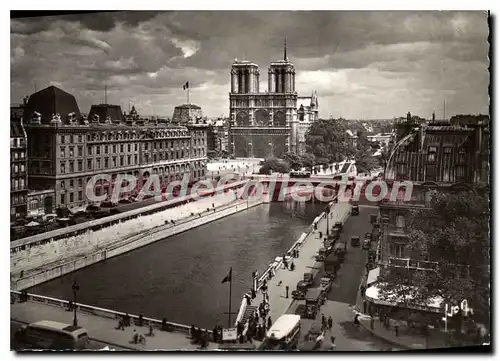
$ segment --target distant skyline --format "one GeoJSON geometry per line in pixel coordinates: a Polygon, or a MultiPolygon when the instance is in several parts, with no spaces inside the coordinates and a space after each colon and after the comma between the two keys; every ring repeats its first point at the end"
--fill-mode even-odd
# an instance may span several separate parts
{"type": "Polygon", "coordinates": [[[82,112],[88,113],[91,105],[104,102],[104,88],[106,83],[108,103],[121,105],[123,110],[128,112],[130,102],[141,115],[172,116],[174,106],[186,103],[186,93],[181,86],[188,80],[190,85],[190,102],[202,107],[204,115],[211,117],[228,116],[231,65],[235,58],[252,61],[260,65],[260,91],[267,90],[267,69],[270,63],[283,58],[283,38],[287,37],[287,53],[296,70],[296,89],[302,97],[318,90],[320,117],[341,117],[349,119],[390,119],[410,113],[429,119],[434,111],[437,118],[442,118],[445,98],[447,118],[456,114],[489,114],[488,26],[486,12],[430,11],[426,12],[260,11],[187,11],[149,12],[118,12],[19,19],[11,19],[11,103],[20,103],[24,96],[34,93],[35,82],[38,91],[52,84],[74,95],[82,112]]]}

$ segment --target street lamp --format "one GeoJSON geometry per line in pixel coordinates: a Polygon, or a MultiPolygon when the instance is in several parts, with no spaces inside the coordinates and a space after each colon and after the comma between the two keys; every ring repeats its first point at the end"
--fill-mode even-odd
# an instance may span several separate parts
{"type": "Polygon", "coordinates": [[[79,292],[80,286],[75,282],[77,281],[74,281],[72,286],[73,296],[73,303],[74,317],[73,324],[75,327],[78,326],[76,310],[77,310],[76,303],[76,297],[78,290],[79,292]]]}
{"type": "Polygon", "coordinates": [[[326,233],[327,237],[329,234],[329,217],[330,209],[330,205],[327,205],[325,208],[327,224],[326,233]]]}
{"type": "Polygon", "coordinates": [[[248,150],[249,148],[248,153],[248,158],[251,158],[252,148],[252,144],[250,141],[248,144],[248,150]]]}

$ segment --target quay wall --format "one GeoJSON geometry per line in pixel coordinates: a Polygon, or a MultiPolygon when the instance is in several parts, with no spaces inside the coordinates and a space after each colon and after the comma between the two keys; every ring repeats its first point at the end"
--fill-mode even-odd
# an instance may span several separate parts
{"type": "Polygon", "coordinates": [[[222,209],[217,209],[213,212],[208,212],[197,217],[191,217],[183,222],[182,221],[173,225],[167,225],[158,227],[154,229],[113,244],[96,252],[85,254],[73,260],[60,260],[48,265],[45,265],[43,270],[21,277],[19,274],[15,275],[11,274],[11,290],[17,291],[29,288],[91,265],[136,249],[166,238],[189,230],[261,204],[264,203],[259,196],[254,199],[244,200],[240,200],[227,206],[222,209]]]}
{"type": "MultiPolygon", "coordinates": [[[[309,227],[305,230],[294,244],[290,248],[286,253],[287,261],[290,261],[292,252],[301,248],[304,243],[309,235],[314,231],[314,226],[321,220],[327,216],[326,212],[322,212],[319,216],[317,216],[309,227]]],[[[261,287],[263,286],[264,282],[268,278],[270,273],[274,275],[278,269],[282,266],[283,262],[283,256],[279,256],[271,263],[270,263],[266,270],[261,274],[259,274],[256,285],[256,292],[260,291],[261,287]]],[[[245,313],[247,306],[247,302],[245,297],[243,297],[240,306],[238,314],[235,321],[235,327],[241,321],[245,313]]],[[[328,204],[333,211],[335,203],[335,200],[328,204]]],[[[348,214],[341,220],[343,224],[348,217],[350,215],[348,214]]],[[[313,260],[311,265],[316,261],[313,260]]]]}

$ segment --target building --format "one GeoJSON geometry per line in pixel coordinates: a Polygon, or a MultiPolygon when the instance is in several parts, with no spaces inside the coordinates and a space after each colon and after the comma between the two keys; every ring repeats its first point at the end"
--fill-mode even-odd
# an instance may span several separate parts
{"type": "Polygon", "coordinates": [[[227,152],[228,136],[228,131],[226,126],[226,122],[222,119],[216,119],[210,123],[207,132],[207,150],[212,151],[219,155],[227,152]]]}
{"type": "Polygon", "coordinates": [[[368,141],[373,142],[378,142],[384,147],[388,147],[391,140],[392,140],[393,136],[393,134],[391,133],[377,133],[379,134],[371,135],[367,135],[367,137],[368,141]]]}
{"type": "Polygon", "coordinates": [[[200,106],[193,104],[185,104],[174,107],[174,112],[172,118],[172,123],[181,124],[186,124],[203,118],[202,110],[200,106]]]}
{"type": "Polygon", "coordinates": [[[182,178],[187,172],[193,181],[205,176],[206,140],[201,139],[198,133],[193,137],[189,129],[183,126],[172,126],[156,121],[149,121],[138,116],[135,108],[125,117],[119,106],[102,104],[92,106],[88,118],[82,116],[74,96],[54,86],[50,86],[30,96],[25,112],[28,149],[30,189],[43,190],[53,189],[55,196],[54,207],[83,208],[88,202],[85,190],[86,184],[93,176],[104,173],[110,174],[113,180],[111,184],[104,182],[96,185],[96,195],[110,193],[118,174],[125,173],[137,176],[139,184],[143,184],[151,174],[159,174],[163,186],[174,180],[182,178]]]}
{"type": "Polygon", "coordinates": [[[385,170],[385,180],[391,190],[397,182],[412,181],[411,200],[404,200],[405,187],[401,188],[397,199],[384,199],[379,203],[381,227],[379,266],[382,266],[383,272],[390,272],[395,267],[424,270],[433,268],[434,264],[427,259],[423,259],[418,252],[411,252],[406,246],[408,238],[406,231],[406,222],[412,210],[430,208],[432,191],[453,192],[470,189],[475,189],[480,192],[488,192],[488,182],[489,118],[476,122],[463,123],[458,125],[447,122],[431,122],[427,123],[415,122],[409,114],[406,122],[398,122],[396,131],[399,140],[393,148],[385,170]]]}
{"type": "Polygon", "coordinates": [[[23,115],[27,100],[25,98],[24,104],[13,106],[11,108],[10,131],[10,152],[11,174],[10,178],[11,182],[10,201],[10,215],[11,221],[27,217],[28,189],[27,136],[23,122],[23,115]]]}
{"type": "Polygon", "coordinates": [[[271,156],[281,156],[284,152],[305,153],[305,134],[311,123],[318,119],[318,100],[315,92],[309,97],[299,97],[295,88],[295,72],[294,65],[287,59],[285,42],[284,59],[276,62],[272,62],[268,70],[268,90],[262,93],[259,88],[260,74],[258,65],[249,61],[241,61],[235,60],[231,69],[231,87],[229,97],[230,104],[229,151],[236,157],[248,157],[265,158],[271,156]]]}

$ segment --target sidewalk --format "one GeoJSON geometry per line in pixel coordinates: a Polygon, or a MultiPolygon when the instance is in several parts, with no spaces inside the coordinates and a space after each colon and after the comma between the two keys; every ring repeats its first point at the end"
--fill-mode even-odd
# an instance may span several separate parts
{"type": "MultiPolygon", "coordinates": [[[[168,350],[182,350],[193,351],[201,349],[196,345],[192,345],[186,334],[177,332],[167,332],[155,329],[155,335],[151,337],[146,336],[146,344],[144,345],[131,343],[133,335],[133,330],[136,329],[137,333],[145,335],[149,333],[149,327],[130,326],[124,330],[115,330],[118,320],[77,312],[78,324],[87,329],[90,338],[93,340],[137,351],[168,350]]],[[[71,324],[73,323],[73,313],[59,307],[33,302],[24,302],[11,305],[11,320],[26,323],[31,323],[45,319],[55,321],[71,324]]],[[[206,350],[212,350],[217,348],[217,344],[211,342],[206,350]]]]}
{"type": "MultiPolygon", "coordinates": [[[[270,310],[269,315],[273,323],[282,315],[286,313],[289,308],[294,301],[291,295],[296,286],[299,281],[303,280],[304,274],[311,271],[311,267],[316,263],[315,258],[319,249],[323,247],[323,239],[320,239],[319,232],[326,234],[326,228],[327,222],[325,217],[317,223],[317,230],[309,234],[303,242],[302,246],[299,250],[299,258],[291,258],[295,266],[295,271],[286,270],[282,267],[276,271],[276,273],[272,279],[267,281],[270,310]],[[289,297],[286,299],[286,286],[289,286],[289,297]]],[[[328,222],[330,227],[333,227],[334,223],[340,221],[344,221],[349,214],[351,207],[348,202],[340,202],[331,208],[330,217],[328,222]]],[[[257,292],[257,297],[252,301],[252,305],[259,306],[263,299],[262,292],[257,292]]],[[[283,255],[275,255],[279,258],[283,255]]]]}

